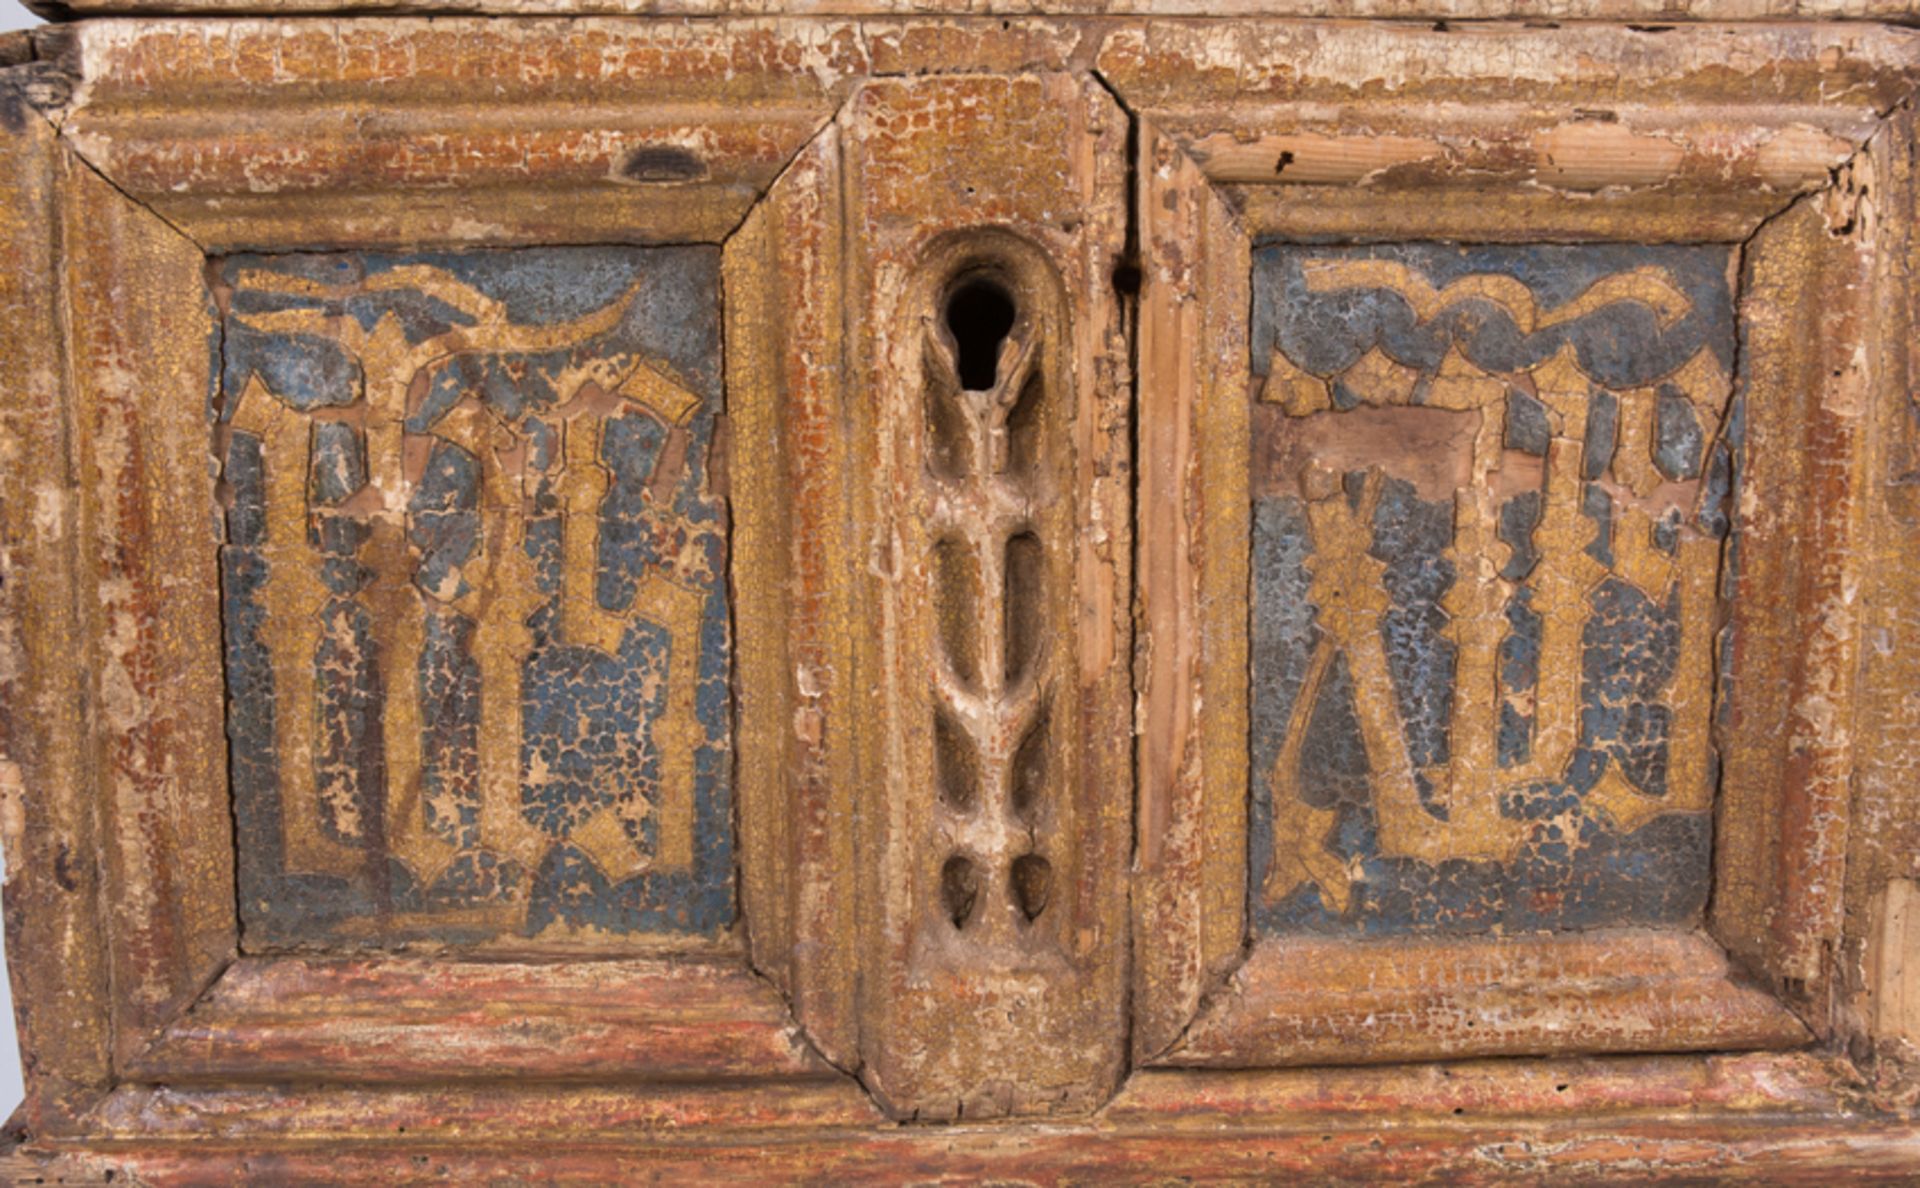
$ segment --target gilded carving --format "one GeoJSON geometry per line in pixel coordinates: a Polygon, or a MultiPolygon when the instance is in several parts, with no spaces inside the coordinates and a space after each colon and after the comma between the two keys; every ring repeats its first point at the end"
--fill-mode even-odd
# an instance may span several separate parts
{"type": "Polygon", "coordinates": [[[1733,331],[1727,252],[1703,248],[1476,248],[1406,245],[1355,249],[1267,248],[1255,254],[1254,367],[1265,374],[1254,419],[1252,911],[1259,930],[1465,933],[1689,920],[1697,916],[1708,888],[1714,753],[1710,736],[1720,572],[1739,416],[1729,416],[1733,331]]]}
{"type": "Polygon", "coordinates": [[[0,39],[0,355],[14,364],[0,421],[0,814],[27,1097],[0,1165],[22,1180],[698,1179],[943,1177],[1437,1180],[1911,1177],[1916,1163],[1905,888],[1916,876],[1913,526],[1914,0],[1487,0],[1201,3],[850,1],[828,5],[467,0],[436,17],[322,0],[28,0],[85,19],[0,39]],[[1040,374],[1037,467],[1016,447],[1022,385],[980,386],[938,335],[956,288],[992,269],[1029,323],[995,375],[1040,374]],[[1731,394],[1730,256],[1740,261],[1738,388],[1731,394]],[[710,244],[693,250],[516,249],[555,244],[710,244]],[[306,7],[329,20],[203,19],[306,7]],[[725,318],[728,424],[711,360],[725,318]],[[588,19],[471,20],[489,7],[588,19]],[[270,244],[331,254],[233,259],[270,244]],[[939,441],[930,402],[963,422],[939,441]]]}
{"type": "Polygon", "coordinates": [[[719,403],[716,254],[708,249],[546,249],[460,255],[236,257],[224,261],[220,426],[229,507],[225,556],[230,714],[244,914],[253,940],[485,941],[715,930],[731,920],[725,515],[706,465],[719,403]]]}
{"type": "Polygon", "coordinates": [[[947,299],[944,319],[924,323],[928,462],[925,481],[939,645],[934,671],[931,739],[941,792],[936,813],[939,831],[956,843],[943,858],[940,876],[944,914],[979,944],[1019,945],[1022,929],[1044,913],[1051,891],[1049,785],[1056,777],[1048,707],[1054,681],[1044,611],[1049,560],[1041,532],[1058,533],[1058,515],[1047,515],[1049,429],[1046,370],[1038,366],[1040,319],[1018,307],[1033,294],[1011,291],[998,269],[959,277],[947,299]]]}

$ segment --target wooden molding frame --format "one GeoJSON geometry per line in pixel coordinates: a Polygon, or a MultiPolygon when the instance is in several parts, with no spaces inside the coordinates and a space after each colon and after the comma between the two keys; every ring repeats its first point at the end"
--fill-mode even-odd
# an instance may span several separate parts
{"type": "Polygon", "coordinates": [[[171,1021],[123,1070],[130,1079],[171,1084],[274,1080],[411,1083],[524,1078],[593,1083],[728,1079],[832,1079],[836,1074],[798,1034],[780,1000],[735,959],[693,959],[452,962],[433,958],[362,958],[242,957],[186,1012],[171,1021]]]}
{"type": "Polygon", "coordinates": [[[550,22],[509,30],[480,21],[373,27],[330,20],[90,24],[69,46],[63,65],[86,82],[83,99],[60,120],[66,143],[121,188],[212,254],[317,241],[340,248],[461,242],[518,243],[718,242],[733,230],[776,175],[835,110],[831,84],[864,64],[851,28],[791,21],[732,27],[704,24],[615,24],[598,35],[574,36],[571,23],[550,22]],[[491,63],[501,85],[469,88],[475,62],[491,63]],[[717,94],[704,84],[722,62],[730,80],[717,94]],[[232,112],[244,103],[247,118],[236,128],[232,112]]]}
{"type": "Polygon", "coordinates": [[[164,1183],[240,1176],[354,1181],[411,1167],[450,1177],[615,1179],[647,1174],[724,1183],[831,1176],[855,1182],[891,1182],[920,1175],[1022,1176],[1050,1183],[1140,1177],[1142,1169],[1212,1180],[1300,1175],[1336,1182],[1433,1179],[1489,1183],[1562,1175],[1584,1180],[1681,1181],[1739,1173],[1780,1182],[1900,1182],[1920,1157],[1920,1134],[1855,1107],[1833,1067],[1810,1055],[1629,1057],[1219,1075],[1179,1071],[1140,1073],[1110,1106],[1092,1119],[1039,1126],[876,1127],[835,1097],[824,1100],[807,1090],[652,1089],[644,1096],[579,1091],[290,1089],[184,1090],[129,1087],[115,1092],[94,1116],[99,1136],[84,1146],[60,1144],[19,1169],[26,1174],[100,1179],[110,1172],[164,1183]]]}
{"type": "MultiPolygon", "coordinates": [[[[1436,33],[1169,21],[1109,37],[1095,64],[1142,121],[1142,221],[1150,304],[1143,318],[1142,417],[1162,401],[1171,420],[1142,474],[1142,511],[1179,527],[1143,536],[1144,670],[1138,854],[1148,881],[1136,884],[1140,952],[1138,1057],[1171,1065],[1237,1066],[1421,1058],[1455,1053],[1526,1054],[1794,1046],[1831,1032],[1834,1006],[1819,953],[1838,942],[1851,740],[1829,720],[1794,744],[1792,722],[1827,705],[1859,662],[1857,634],[1845,615],[1820,615],[1860,562],[1858,507],[1875,477],[1857,458],[1858,418],[1820,413],[1904,401],[1894,375],[1860,366],[1887,321],[1885,224],[1844,224],[1845,194],[1888,183],[1871,147],[1890,134],[1880,114],[1910,87],[1904,35],[1852,29],[1804,56],[1807,83],[1729,84],[1719,66],[1632,62],[1568,111],[1582,71],[1617,59],[1619,31],[1436,33]],[[1449,239],[1499,241],[1721,241],[1744,244],[1742,385],[1750,411],[1739,584],[1731,591],[1740,682],[1723,691],[1717,881],[1709,935],[1606,936],[1548,943],[1461,939],[1390,945],[1256,941],[1244,957],[1245,662],[1246,521],[1248,378],[1243,347],[1231,371],[1179,319],[1237,319],[1249,243],[1449,239]],[[1383,62],[1380,98],[1316,65],[1363,45],[1383,62]],[[1824,103],[1815,76],[1848,61],[1861,69],[1863,107],[1824,103]],[[1805,433],[1842,458],[1820,481],[1800,471],[1805,433]],[[1839,519],[1809,535],[1780,514],[1796,506],[1839,519]],[[1535,80],[1519,63],[1550,58],[1577,64],[1535,80]],[[1459,1010],[1463,1029],[1442,1039],[1429,1022],[1459,1010]],[[1603,969],[1635,972],[1611,992],[1590,980],[1603,969]],[[1518,119],[1473,101],[1498,95],[1529,114],[1518,119]],[[1414,118],[1400,102],[1404,87],[1427,93],[1414,118]],[[1524,1010],[1501,1007],[1523,985],[1535,1000],[1524,1010]],[[1417,959],[1424,993],[1398,971],[1417,959]],[[1372,1019],[1365,1042],[1349,1038],[1360,1017],[1372,1019]]],[[[1750,31],[1715,29],[1735,63],[1750,31]]]]}
{"type": "MultiPolygon", "coordinates": [[[[1684,37],[1598,24],[1549,29],[1244,21],[877,16],[686,21],[100,21],[42,40],[44,60],[0,75],[0,237],[19,264],[0,279],[0,348],[21,378],[0,407],[0,798],[9,940],[30,1080],[19,1167],[70,1175],[347,1177],[426,1161],[452,1174],[902,1175],[908,1169],[1065,1179],[1142,1167],[1199,1175],[1703,1176],[1722,1170],[1901,1178],[1920,1165],[1904,1050],[1875,1036],[1868,920],[1886,880],[1917,875],[1910,545],[1917,452],[1909,385],[1915,266],[1912,95],[1920,37],[1878,24],[1700,26],[1684,37]],[[219,672],[214,480],[207,459],[207,257],[245,249],[588,243],[722,243],[734,539],[741,927],[717,948],[597,962],[243,955],[235,925],[219,672]],[[1705,931],[1426,944],[1417,965],[1355,946],[1249,943],[1246,917],[1249,282],[1255,243],[1417,240],[1740,243],[1750,490],[1733,608],[1743,679],[1723,692],[1714,903],[1705,931]],[[925,243],[847,197],[870,103],[952,93],[1005,74],[1106,112],[1092,226],[1051,227],[1042,198],[1011,214],[1064,278],[1077,398],[1133,456],[1077,490],[1108,522],[1110,555],[1075,560],[1074,591],[1122,637],[1084,712],[1138,739],[1133,754],[1082,756],[1092,779],[1136,781],[1132,875],[1122,817],[1072,820],[1062,853],[1097,875],[1072,920],[1127,956],[1080,966],[1054,1042],[1098,1046],[1131,994],[1131,1051],[1097,1055],[1099,1087],[1043,1126],[898,1127],[854,1083],[932,1117],[980,1031],[893,1019],[884,989],[925,975],[899,937],[935,892],[881,868],[925,856],[884,813],[887,752],[858,730],[881,658],[866,532],[889,515],[864,447],[905,449],[855,396],[886,369],[847,327],[900,314],[845,279],[869,267],[909,271],[925,243]],[[886,1028],[935,1040],[932,1071],[894,1064],[886,1028]],[[1356,1042],[1358,1019],[1402,1019],[1356,1042]]],[[[1044,1093],[998,1087],[965,1113],[1028,1112],[1044,1093]]],[[[1717,0],[1693,16],[1748,16],[1741,0],[1717,0]]],[[[1626,0],[1579,15],[1640,16],[1626,0]]]]}
{"type": "MultiPolygon", "coordinates": [[[[1809,20],[1897,21],[1914,13],[1913,0],[1688,0],[1680,5],[1667,0],[1353,0],[1230,0],[1212,5],[1204,0],[988,0],[983,4],[962,0],[822,0],[807,11],[817,17],[1025,17],[1050,15],[1146,18],[1205,17],[1465,22],[1494,20],[1694,23],[1712,21],[1809,20]]],[[[405,9],[409,15],[616,16],[669,18],[759,16],[779,9],[763,0],[416,0],[405,9]]],[[[83,0],[75,4],[36,0],[29,6],[52,18],[124,15],[278,15],[359,13],[389,15],[393,10],[375,0],[276,0],[266,5],[246,0],[83,0]]]]}
{"type": "MultiPolygon", "coordinates": [[[[193,128],[227,143],[219,65],[229,86],[245,86],[264,50],[289,102],[264,104],[254,145],[362,122],[348,98],[359,67],[323,54],[302,78],[277,27],[89,25],[61,47],[90,97],[47,121],[12,93],[18,133],[5,137],[10,188],[24,197],[9,240],[46,272],[15,274],[9,352],[55,354],[26,373],[33,388],[8,409],[25,445],[52,408],[60,437],[22,453],[9,474],[9,556],[49,589],[9,581],[9,622],[28,628],[15,649],[78,639],[99,657],[38,659],[30,679],[80,682],[68,695],[9,688],[10,798],[27,812],[9,841],[20,861],[8,895],[18,951],[54,943],[65,959],[19,966],[32,1073],[23,1120],[32,1134],[84,1133],[100,1091],[132,1079],[172,1084],[279,1076],[311,1082],[435,1078],[830,1081],[856,1102],[860,1095],[799,1036],[776,989],[749,971],[744,942],[621,960],[439,961],[402,956],[336,960],[242,955],[231,896],[233,852],[219,678],[218,509],[210,464],[207,256],[250,245],[393,245],[470,236],[477,195],[489,195],[487,242],[555,242],[559,222],[600,238],[551,202],[579,196],[580,171],[620,162],[573,151],[575,133],[513,97],[475,112],[422,107],[387,137],[308,137],[319,155],[343,152],[316,172],[257,173],[277,154],[243,147],[228,156],[195,148],[193,128]],[[26,599],[78,616],[44,636],[26,599]],[[494,141],[498,156],[444,152],[463,136],[494,141]],[[56,847],[29,867],[23,844],[56,847]]],[[[798,56],[811,30],[680,31],[637,27],[626,44],[664,89],[635,110],[700,148],[698,178],[606,180],[602,207],[667,239],[719,241],[832,108],[807,69],[754,69],[755,60],[798,56]],[[695,102],[685,80],[717,51],[740,56],[742,90],[772,97],[773,110],[695,102]]],[[[426,106],[456,84],[453,68],[485,28],[468,28],[446,44],[438,75],[428,42],[407,43],[415,102],[426,106]]],[[[567,40],[552,28],[519,42],[525,74],[567,40]]],[[[746,796],[742,818],[781,817],[785,807],[746,796]]],[[[644,135],[618,160],[655,160],[644,135]]],[[[539,95],[565,87],[542,73],[539,95]]]]}
{"type": "Polygon", "coordinates": [[[1259,941],[1225,993],[1197,1019],[1165,1063],[1197,1067],[1240,1067],[1252,1062],[1277,1065],[1373,1064],[1437,1058],[1615,1052],[1761,1050],[1804,1046],[1812,1035],[1768,993],[1740,983],[1719,946],[1708,936],[1651,929],[1467,942],[1445,939],[1384,944],[1319,940],[1259,941]]]}

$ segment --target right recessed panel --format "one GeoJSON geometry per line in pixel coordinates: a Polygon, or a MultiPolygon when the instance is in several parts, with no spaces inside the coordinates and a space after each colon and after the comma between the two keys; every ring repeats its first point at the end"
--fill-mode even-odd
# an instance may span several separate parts
{"type": "Polygon", "coordinates": [[[1265,246],[1254,253],[1253,360],[1263,376],[1253,414],[1251,923],[1256,936],[1485,935],[1699,921],[1710,887],[1714,683],[1738,415],[1731,401],[1735,340],[1731,249],[1719,246],[1467,246],[1419,243],[1357,247],[1265,246]]]}

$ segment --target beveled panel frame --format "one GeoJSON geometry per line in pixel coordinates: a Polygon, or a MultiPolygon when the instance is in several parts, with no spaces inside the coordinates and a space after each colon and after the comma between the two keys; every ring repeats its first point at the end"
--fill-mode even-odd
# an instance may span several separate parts
{"type": "MultiPolygon", "coordinates": [[[[816,1118],[870,1118],[871,1106],[800,1034],[779,991],[753,971],[738,923],[715,939],[666,940],[629,955],[555,953],[536,944],[485,955],[247,953],[236,917],[220,652],[219,503],[207,411],[218,377],[208,261],[233,252],[620,243],[719,243],[836,106],[830,60],[853,50],[846,29],[756,24],[735,28],[633,25],[580,39],[565,25],[515,31],[481,24],[374,31],[315,21],[291,28],[270,23],[95,24],[40,35],[33,93],[8,92],[7,185],[21,201],[4,230],[26,266],[11,273],[6,352],[28,361],[26,394],[6,404],[19,455],[8,463],[8,622],[21,625],[31,687],[8,688],[9,794],[27,815],[8,836],[16,860],[7,902],[17,953],[52,945],[62,960],[17,962],[30,1083],[22,1121],[35,1136],[83,1133],[134,1086],[257,1083],[469,1085],[524,1079],[600,1086],[609,1101],[680,1092],[696,1114],[718,1104],[713,1084],[756,1084],[816,1118]],[[468,95],[464,62],[476,51],[515,81],[468,95]],[[718,59],[735,64],[719,101],[695,85],[718,59]],[[377,76],[393,85],[376,118],[359,106],[377,76]],[[39,608],[71,608],[66,626],[41,622],[39,608]],[[252,107],[242,129],[230,117],[241,94],[252,107]],[[52,845],[46,862],[18,847],[52,845]],[[591,98],[622,87],[618,105],[591,98]]],[[[741,821],[783,815],[785,806],[743,801],[741,821]]]]}
{"type": "Polygon", "coordinates": [[[1851,742],[1824,716],[1859,660],[1857,630],[1833,599],[1858,576],[1862,545],[1857,509],[1871,485],[1856,408],[1905,399],[1881,361],[1891,272],[1887,226],[1851,215],[1863,191],[1887,192],[1885,150],[1902,132],[1884,114],[1912,85],[1912,46],[1903,32],[1825,29],[1799,48],[1751,30],[1712,26],[1675,54],[1638,29],[1340,29],[1273,22],[1160,22],[1106,39],[1095,65],[1141,120],[1141,239],[1149,281],[1142,321],[1141,415],[1151,441],[1139,505],[1168,528],[1142,534],[1143,664],[1139,798],[1135,1057],[1148,1065],[1219,1068],[1576,1053],[1793,1048],[1833,1033],[1833,970],[1822,954],[1838,942],[1851,742]],[[1716,807],[1713,900],[1701,932],[1630,929],[1491,939],[1250,938],[1247,929],[1247,606],[1250,517],[1247,409],[1256,396],[1244,336],[1193,333],[1194,324],[1244,328],[1251,246],[1436,241],[1471,243],[1733,243],[1741,255],[1739,387],[1748,403],[1745,493],[1737,518],[1742,561],[1731,597],[1740,680],[1720,692],[1715,738],[1725,760],[1716,807]],[[1798,460],[1816,448],[1834,456],[1818,486],[1798,460]],[[1739,67],[1752,53],[1781,72],[1765,81],[1739,67]],[[1358,79],[1330,66],[1363,58],[1380,65],[1358,79]],[[1839,77],[1854,78],[1860,103],[1834,100],[1839,77]],[[1787,531],[1792,508],[1805,508],[1814,531],[1787,531]]]}

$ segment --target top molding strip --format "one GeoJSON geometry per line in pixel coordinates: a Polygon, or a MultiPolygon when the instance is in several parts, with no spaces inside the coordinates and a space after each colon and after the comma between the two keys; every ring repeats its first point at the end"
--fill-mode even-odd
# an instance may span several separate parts
{"type": "Polygon", "coordinates": [[[417,18],[92,21],[37,37],[43,109],[72,151],[207,252],[467,243],[722,242],[864,77],[934,73],[1095,71],[1134,115],[1171,138],[1215,184],[1275,193],[1281,231],[1339,201],[1391,205],[1385,225],[1406,232],[1411,211],[1451,209],[1455,234],[1482,239],[1507,224],[1574,235],[1569,218],[1602,219],[1583,234],[1735,241],[1798,194],[1822,187],[1912,90],[1920,67],[1920,32],[1871,24],[1816,23],[1706,26],[1683,38],[1613,24],[1550,28],[1477,25],[1441,33],[1422,23],[1001,18],[437,20],[417,18]],[[1485,218],[1490,194],[1525,207],[1485,218]],[[649,166],[663,151],[681,168],[664,175],[649,166]],[[1295,167],[1279,178],[1273,163],[1285,155],[1295,167]]]}
{"type": "Polygon", "coordinates": [[[1605,21],[1661,24],[1709,21],[1852,20],[1910,21],[1920,16],[1920,0],[399,0],[125,0],[27,0],[28,7],[53,20],[112,15],[154,17],[174,15],[542,15],[546,16],[601,15],[665,17],[782,16],[826,17],[907,16],[1090,17],[1094,16],[1417,20],[1422,21],[1605,21]]]}

